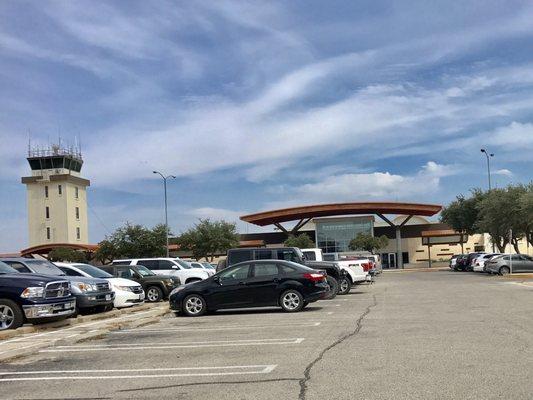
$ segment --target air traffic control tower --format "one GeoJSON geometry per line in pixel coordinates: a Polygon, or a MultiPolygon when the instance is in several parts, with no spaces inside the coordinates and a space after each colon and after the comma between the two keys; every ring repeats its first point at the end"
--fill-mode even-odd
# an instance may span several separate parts
{"type": "Polygon", "coordinates": [[[80,173],[83,163],[81,152],[75,148],[64,148],[57,145],[53,145],[46,148],[29,148],[27,157],[31,170],[31,176],[22,177],[22,183],[27,186],[27,196],[29,231],[29,246],[36,246],[51,243],[65,243],[88,244],[88,226],[86,188],[90,185],[90,181],[81,177],[80,173]]]}

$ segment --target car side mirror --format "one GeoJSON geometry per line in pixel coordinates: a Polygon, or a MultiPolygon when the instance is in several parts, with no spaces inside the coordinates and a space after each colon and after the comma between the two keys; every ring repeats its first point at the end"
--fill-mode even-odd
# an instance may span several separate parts
{"type": "Polygon", "coordinates": [[[219,284],[220,284],[220,277],[218,276],[214,276],[213,279],[213,281],[219,284]]]}

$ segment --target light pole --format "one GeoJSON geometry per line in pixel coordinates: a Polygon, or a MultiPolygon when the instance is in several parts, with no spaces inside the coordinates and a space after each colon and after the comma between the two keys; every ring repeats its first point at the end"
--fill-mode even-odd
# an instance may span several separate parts
{"type": "Polygon", "coordinates": [[[153,171],[154,174],[159,174],[163,180],[164,186],[164,198],[165,218],[166,240],[166,257],[169,257],[169,239],[168,218],[167,195],[167,179],[171,178],[173,179],[177,178],[175,176],[171,175],[165,177],[161,172],[157,171],[153,171]]]}
{"type": "Polygon", "coordinates": [[[490,157],[493,157],[494,155],[493,153],[489,153],[485,150],[487,149],[481,149],[481,152],[485,154],[487,161],[488,182],[488,188],[490,192],[491,188],[491,181],[490,164],[490,157]]]}

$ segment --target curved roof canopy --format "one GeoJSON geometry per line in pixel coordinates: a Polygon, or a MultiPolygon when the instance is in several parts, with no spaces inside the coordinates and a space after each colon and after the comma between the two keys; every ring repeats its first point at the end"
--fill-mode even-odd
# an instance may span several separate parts
{"type": "Polygon", "coordinates": [[[241,216],[241,220],[260,226],[264,226],[284,222],[298,220],[309,219],[317,217],[347,215],[376,214],[380,215],[387,214],[393,214],[431,216],[436,214],[442,209],[442,205],[413,203],[383,202],[353,202],[351,203],[340,203],[313,205],[274,210],[241,216]]]}
{"type": "Polygon", "coordinates": [[[47,254],[54,249],[59,248],[70,248],[76,250],[80,250],[88,252],[93,252],[98,249],[98,245],[83,244],[63,243],[51,243],[49,244],[40,245],[27,248],[21,251],[21,256],[25,256],[33,254],[47,254]]]}

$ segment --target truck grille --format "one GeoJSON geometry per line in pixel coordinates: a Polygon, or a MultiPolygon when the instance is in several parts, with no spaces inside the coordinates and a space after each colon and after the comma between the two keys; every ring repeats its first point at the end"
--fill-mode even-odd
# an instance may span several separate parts
{"type": "Polygon", "coordinates": [[[50,298],[57,298],[68,297],[71,295],[70,286],[69,282],[65,282],[61,281],[62,282],[52,282],[47,284],[45,288],[45,298],[49,299],[50,298]]]}
{"type": "Polygon", "coordinates": [[[143,292],[143,290],[141,286],[135,286],[132,288],[132,292],[136,294],[139,294],[143,292]]]}
{"type": "Polygon", "coordinates": [[[106,281],[106,283],[99,283],[96,285],[97,289],[97,291],[109,291],[110,289],[109,285],[106,281]]]}

